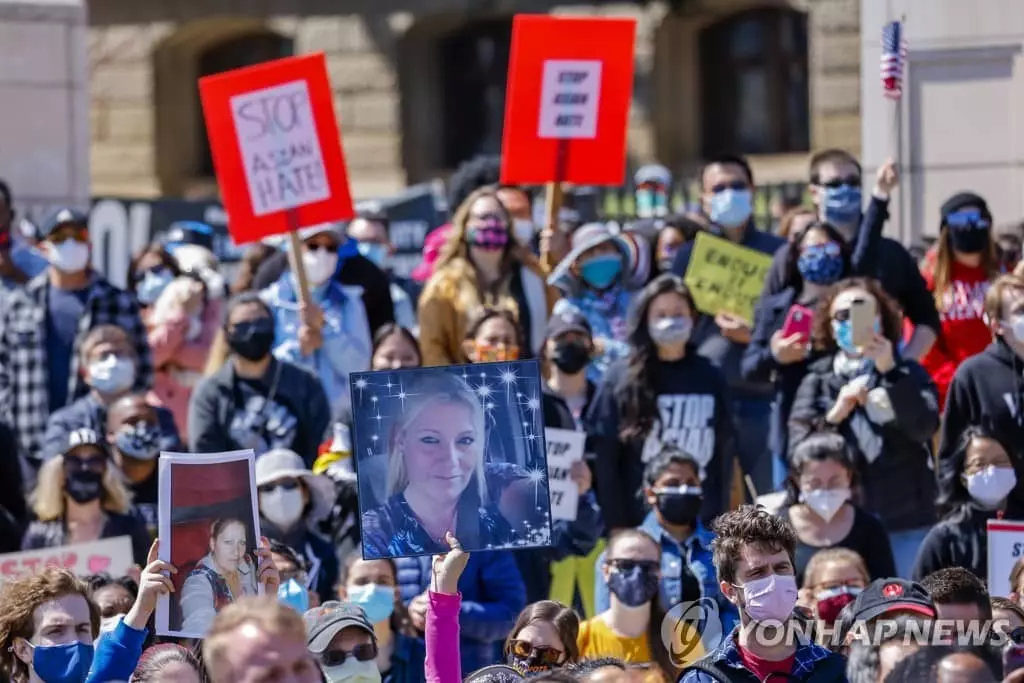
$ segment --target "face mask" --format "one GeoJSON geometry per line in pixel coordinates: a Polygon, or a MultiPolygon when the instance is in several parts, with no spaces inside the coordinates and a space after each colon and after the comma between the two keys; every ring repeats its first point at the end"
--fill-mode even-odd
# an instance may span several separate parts
{"type": "Polygon", "coordinates": [[[678,249],[672,249],[674,250],[665,251],[661,259],[659,259],[658,264],[659,271],[663,273],[671,272],[672,268],[674,264],[678,249]]]}
{"type": "Polygon", "coordinates": [[[713,223],[723,227],[732,228],[744,225],[750,218],[752,214],[752,194],[750,190],[742,190],[726,189],[711,196],[709,217],[713,223]]]}
{"type": "Polygon", "coordinates": [[[1009,326],[1013,337],[1019,342],[1024,343],[1024,315],[1018,315],[1013,318],[1009,326]]]}
{"type": "Polygon", "coordinates": [[[684,343],[689,340],[692,329],[692,320],[684,315],[679,317],[661,318],[648,326],[648,331],[653,341],[657,344],[673,344],[684,343]]]}
{"type": "MultiPolygon", "coordinates": [[[[833,320],[831,324],[834,339],[838,347],[848,354],[857,354],[861,350],[853,342],[853,331],[851,323],[849,320],[842,321],[838,320],[833,320]]],[[[879,321],[876,318],[873,329],[875,334],[879,334],[881,330],[879,321]]]]}
{"type": "Polygon", "coordinates": [[[278,598],[280,602],[292,608],[302,616],[309,608],[309,597],[308,592],[304,586],[295,579],[293,577],[278,587],[278,598]]]}
{"type": "Polygon", "coordinates": [[[353,657],[349,657],[343,664],[333,667],[325,667],[323,671],[329,683],[381,683],[381,675],[374,660],[362,662],[357,660],[353,657]]]}
{"type": "Polygon", "coordinates": [[[643,189],[638,189],[635,194],[636,200],[636,209],[638,218],[650,218],[668,215],[668,204],[666,192],[650,188],[643,189]]]}
{"type": "Polygon", "coordinates": [[[158,456],[160,433],[156,426],[142,420],[134,425],[126,426],[116,433],[114,445],[121,454],[137,460],[151,460],[158,456]]]}
{"type": "Polygon", "coordinates": [[[614,568],[609,572],[608,586],[611,593],[621,602],[629,607],[638,607],[651,601],[658,593],[659,588],[657,575],[654,570],[644,566],[637,565],[628,570],[618,568],[614,568]]]}
{"type": "Polygon", "coordinates": [[[351,588],[348,592],[348,601],[362,607],[371,624],[381,623],[388,619],[393,613],[395,601],[395,588],[391,586],[381,585],[371,583],[351,588]]]}
{"type": "Polygon", "coordinates": [[[239,323],[233,326],[232,330],[228,332],[226,336],[228,344],[232,351],[244,359],[251,361],[257,361],[266,357],[270,352],[274,339],[274,333],[273,324],[269,318],[261,318],[261,319],[239,323]]]}
{"type": "Polygon", "coordinates": [[[790,575],[773,575],[748,582],[743,586],[735,586],[743,589],[744,599],[743,609],[754,622],[774,621],[779,622],[786,622],[790,617],[797,600],[798,592],[795,577],[790,575]]]}
{"type": "Polygon", "coordinates": [[[822,218],[827,222],[840,226],[847,226],[859,220],[861,215],[862,205],[862,192],[859,187],[844,185],[836,187],[823,187],[821,200],[822,218]]]}
{"type": "Polygon", "coordinates": [[[1016,485],[1017,479],[1013,468],[989,466],[981,471],[966,477],[966,487],[971,497],[985,507],[995,507],[1004,500],[1016,485]]]}
{"type": "Polygon", "coordinates": [[[103,473],[87,470],[78,470],[65,475],[65,491],[69,497],[77,503],[84,504],[97,500],[102,494],[102,483],[103,473]]]}
{"type": "Polygon", "coordinates": [[[140,303],[147,306],[153,304],[166,287],[173,281],[173,275],[165,269],[160,269],[155,271],[151,270],[146,272],[142,280],[136,287],[136,297],[140,303]]]}
{"type": "Polygon", "coordinates": [[[513,219],[513,230],[514,236],[517,242],[525,246],[531,246],[535,232],[534,223],[528,219],[513,219]]]}
{"type": "Polygon", "coordinates": [[[844,264],[839,246],[831,242],[826,244],[812,245],[804,248],[797,261],[797,267],[802,278],[808,282],[820,285],[830,285],[838,281],[842,275],[844,264]]]}
{"type": "Polygon", "coordinates": [[[284,530],[290,529],[302,516],[304,506],[300,487],[287,489],[280,485],[272,490],[259,493],[259,504],[260,512],[271,522],[284,530]]]}
{"type": "Polygon", "coordinates": [[[91,363],[88,367],[90,386],[103,394],[115,394],[128,389],[135,383],[135,366],[134,362],[126,358],[117,357],[111,353],[91,363]]]}
{"type": "Polygon", "coordinates": [[[828,623],[833,623],[838,620],[840,613],[845,606],[855,600],[856,596],[862,592],[862,588],[849,586],[841,586],[819,592],[815,595],[816,603],[816,611],[818,618],[828,623]]]}
{"type": "Polygon", "coordinates": [[[56,268],[65,273],[77,273],[85,270],[89,263],[90,251],[89,244],[72,239],[68,239],[57,245],[51,244],[49,248],[49,262],[56,268]]]}
{"type": "Polygon", "coordinates": [[[498,251],[502,250],[507,246],[509,237],[508,232],[503,226],[497,223],[488,223],[479,227],[471,228],[467,231],[467,242],[472,246],[487,251],[498,251]]]}
{"type": "Polygon", "coordinates": [[[359,243],[357,247],[359,253],[383,270],[387,270],[389,257],[388,249],[387,245],[378,243],[359,243]]]}
{"type": "Polygon", "coordinates": [[[574,375],[582,371],[590,363],[590,349],[584,341],[579,340],[556,342],[554,354],[551,359],[554,365],[562,372],[568,375],[574,375]]]}
{"type": "Polygon", "coordinates": [[[657,507],[663,519],[670,524],[681,526],[695,526],[703,501],[701,487],[681,486],[655,489],[655,493],[657,497],[657,507]]]}
{"type": "Polygon", "coordinates": [[[850,488],[840,489],[818,489],[800,493],[800,500],[809,507],[827,523],[831,521],[843,505],[850,498],[850,488]]]}
{"type": "Polygon", "coordinates": [[[584,282],[595,289],[602,290],[610,286],[618,277],[622,269],[622,258],[620,254],[605,254],[595,256],[580,264],[580,275],[584,282]]]}
{"type": "Polygon", "coordinates": [[[485,362],[504,362],[518,360],[520,352],[519,347],[515,345],[508,346],[504,345],[496,346],[474,342],[475,358],[474,362],[480,363],[485,362]]]}
{"type": "Polygon", "coordinates": [[[334,274],[337,268],[338,260],[338,254],[335,252],[330,252],[323,249],[319,249],[315,251],[303,251],[303,261],[307,275],[315,287],[321,285],[328,281],[334,274]]]}
{"type": "Polygon", "coordinates": [[[949,229],[950,242],[954,250],[966,254],[974,254],[979,253],[988,248],[990,241],[990,234],[989,230],[981,228],[965,227],[966,228],[949,229]]]}
{"type": "Polygon", "coordinates": [[[90,643],[75,642],[52,646],[33,645],[33,653],[32,666],[37,676],[45,683],[80,683],[84,682],[90,670],[94,654],[94,646],[90,643]]]}

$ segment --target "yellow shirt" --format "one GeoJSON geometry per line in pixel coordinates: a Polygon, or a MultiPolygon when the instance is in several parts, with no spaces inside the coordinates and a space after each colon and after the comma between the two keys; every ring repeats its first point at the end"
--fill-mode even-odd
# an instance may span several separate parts
{"type": "MultiPolygon", "coordinates": [[[[623,636],[615,632],[600,615],[581,623],[578,638],[578,646],[581,658],[614,657],[628,663],[652,663],[652,658],[646,633],[634,638],[623,636]]],[[[687,624],[681,624],[682,628],[673,635],[677,641],[669,650],[670,654],[681,653],[680,661],[673,662],[678,668],[682,668],[704,656],[705,651],[699,635],[687,624]]]]}

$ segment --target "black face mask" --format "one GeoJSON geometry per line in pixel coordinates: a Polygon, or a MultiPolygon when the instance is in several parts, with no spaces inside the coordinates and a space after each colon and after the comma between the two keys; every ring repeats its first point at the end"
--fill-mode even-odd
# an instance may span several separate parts
{"type": "Polygon", "coordinates": [[[637,566],[629,569],[616,569],[610,572],[608,580],[609,591],[624,604],[629,607],[638,607],[651,601],[659,593],[659,578],[654,569],[641,566],[637,566]]]}
{"type": "Polygon", "coordinates": [[[584,341],[577,340],[556,342],[554,354],[551,359],[555,366],[562,372],[571,375],[581,372],[590,361],[590,350],[584,341]]]}
{"type": "Polygon", "coordinates": [[[968,228],[964,229],[949,229],[950,242],[953,248],[957,251],[968,254],[974,254],[985,250],[989,243],[990,237],[989,230],[977,228],[968,228]]]}
{"type": "Polygon", "coordinates": [[[670,524],[682,526],[695,526],[702,504],[702,494],[696,493],[682,493],[675,492],[657,494],[657,507],[664,520],[670,524]]]}
{"type": "Polygon", "coordinates": [[[273,323],[270,318],[260,318],[255,320],[237,323],[225,333],[228,344],[232,351],[242,358],[251,361],[259,361],[269,355],[274,339],[274,330],[273,323]]]}
{"type": "Polygon", "coordinates": [[[77,470],[65,474],[65,490],[68,496],[77,503],[84,504],[97,500],[102,495],[102,473],[90,470],[77,470]]]}

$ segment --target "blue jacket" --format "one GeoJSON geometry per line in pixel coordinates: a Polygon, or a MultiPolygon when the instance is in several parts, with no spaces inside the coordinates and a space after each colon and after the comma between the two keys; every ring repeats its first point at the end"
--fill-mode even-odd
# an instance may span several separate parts
{"type": "Polygon", "coordinates": [[[147,629],[137,630],[127,626],[120,620],[112,632],[102,635],[97,644],[91,669],[86,679],[86,683],[105,683],[109,681],[128,681],[132,674],[141,656],[148,631],[147,629]]]}
{"type": "MultiPolygon", "coordinates": [[[[489,551],[471,554],[468,564],[459,581],[459,588],[462,596],[460,619],[460,650],[462,671],[468,673],[500,661],[502,644],[526,603],[525,589],[513,555],[508,551],[489,551]]],[[[428,589],[431,575],[430,556],[396,559],[399,587],[403,602],[407,604],[415,597],[428,589]]]]}
{"type": "Polygon", "coordinates": [[[394,649],[391,659],[391,668],[387,673],[382,675],[382,683],[425,683],[425,672],[424,665],[426,652],[424,640],[418,638],[414,638],[395,633],[394,649]]]}
{"type": "MultiPolygon", "coordinates": [[[[702,597],[710,597],[716,601],[723,623],[723,631],[731,630],[739,621],[737,609],[721,593],[712,557],[711,543],[715,536],[698,520],[696,532],[681,545],[660,526],[655,515],[652,511],[646,517],[640,529],[659,541],[662,550],[661,571],[661,601],[664,608],[668,611],[682,600],[682,562],[686,562],[690,572],[700,581],[702,597]]],[[[595,569],[595,609],[600,613],[610,608],[609,590],[602,569],[606,556],[606,551],[597,558],[595,569]]]]}

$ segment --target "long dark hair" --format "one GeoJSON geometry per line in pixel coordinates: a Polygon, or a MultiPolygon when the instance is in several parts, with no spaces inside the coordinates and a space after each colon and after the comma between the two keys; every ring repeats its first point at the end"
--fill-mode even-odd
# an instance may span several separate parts
{"type": "Polygon", "coordinates": [[[127,287],[134,292],[138,283],[136,282],[139,272],[141,260],[150,255],[154,255],[160,260],[162,267],[166,269],[176,278],[182,274],[179,266],[176,261],[164,247],[158,244],[151,244],[131,260],[127,273],[127,287]]]}
{"type": "Polygon", "coordinates": [[[651,427],[657,411],[655,394],[652,385],[653,378],[658,369],[657,347],[649,334],[647,320],[652,301],[663,293],[675,293],[688,303],[695,325],[698,315],[693,297],[681,278],[672,274],[664,274],[657,277],[641,290],[630,308],[627,325],[630,352],[626,360],[626,372],[618,388],[621,398],[621,421],[620,438],[642,438],[651,427]]]}
{"type": "Polygon", "coordinates": [[[798,504],[800,495],[799,477],[806,464],[832,460],[839,464],[850,474],[851,490],[855,489],[857,484],[857,471],[852,459],[847,442],[841,435],[833,431],[822,431],[812,433],[794,446],[790,460],[789,474],[785,482],[786,500],[785,505],[789,506],[798,504]]]}
{"type": "Polygon", "coordinates": [[[821,221],[815,221],[796,233],[793,237],[787,253],[784,272],[785,276],[784,288],[792,287],[798,295],[802,290],[803,280],[798,267],[798,261],[801,254],[801,244],[809,233],[816,230],[825,232],[831,241],[835,242],[839,247],[843,262],[842,276],[844,277],[850,274],[851,268],[851,259],[850,248],[842,234],[833,226],[829,223],[821,221]]]}
{"type": "Polygon", "coordinates": [[[416,352],[419,364],[422,365],[422,356],[420,344],[411,331],[394,322],[382,324],[375,332],[372,339],[372,349],[371,358],[376,355],[379,348],[387,339],[393,335],[398,335],[411,345],[416,352]]]}
{"type": "Polygon", "coordinates": [[[940,461],[938,474],[939,494],[936,500],[936,504],[941,514],[945,515],[957,509],[964,504],[972,501],[962,478],[966,465],[967,453],[973,441],[978,438],[985,438],[997,441],[1008,454],[1012,452],[1005,443],[994,436],[990,427],[986,425],[970,425],[963,432],[952,455],[940,461]]]}

